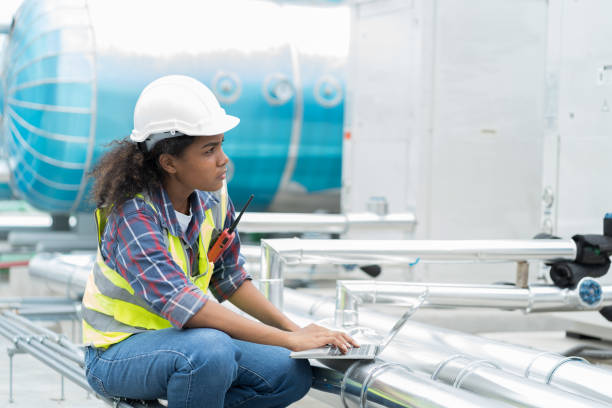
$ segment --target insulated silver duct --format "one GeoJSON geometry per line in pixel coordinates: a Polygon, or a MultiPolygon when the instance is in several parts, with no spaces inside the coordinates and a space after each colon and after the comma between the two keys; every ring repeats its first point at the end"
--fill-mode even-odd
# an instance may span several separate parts
{"type": "Polygon", "coordinates": [[[401,264],[412,263],[417,258],[427,262],[436,261],[473,262],[477,261],[500,262],[513,262],[529,260],[575,259],[577,250],[573,240],[414,240],[306,240],[294,238],[290,239],[270,239],[261,241],[263,252],[281,257],[286,264],[307,263],[311,264],[324,263],[362,263],[401,264]]]}
{"type": "MultiPolygon", "coordinates": [[[[413,321],[408,321],[402,330],[381,357],[398,361],[410,366],[415,362],[401,359],[409,355],[407,349],[395,349],[397,343],[430,349],[443,350],[448,355],[465,355],[497,365],[506,370],[533,381],[550,385],[558,389],[608,404],[612,404],[612,390],[609,386],[612,382],[612,371],[588,364],[583,360],[512,344],[486,339],[481,337],[436,327],[413,321]]],[[[298,316],[308,316],[310,320],[333,319],[335,311],[334,299],[311,295],[285,288],[285,312],[292,313],[298,316]]],[[[380,333],[388,331],[396,321],[392,317],[366,310],[359,310],[359,324],[373,329],[380,333]]]]}
{"type": "Polygon", "coordinates": [[[446,307],[472,307],[495,308],[506,310],[521,309],[527,313],[534,312],[596,310],[612,305],[612,286],[601,286],[595,279],[583,278],[575,289],[563,289],[549,285],[532,285],[525,289],[506,285],[477,285],[395,282],[366,280],[350,281],[337,280],[336,303],[336,325],[356,325],[358,303],[377,303],[397,305],[411,305],[418,296],[427,291],[426,305],[446,307]]]}
{"type": "Polygon", "coordinates": [[[548,407],[552,406],[582,408],[606,407],[608,404],[558,390],[554,388],[508,372],[501,369],[496,363],[489,360],[464,354],[460,354],[434,346],[396,342],[390,344],[381,355],[381,359],[389,359],[412,368],[416,371],[427,374],[431,378],[456,388],[460,388],[482,396],[506,402],[515,406],[525,408],[548,407]]]}
{"type": "MultiPolygon", "coordinates": [[[[555,406],[582,408],[601,408],[609,406],[599,401],[565,392],[500,369],[495,363],[481,358],[457,353],[435,346],[408,343],[401,341],[393,341],[384,350],[375,362],[378,365],[397,366],[401,368],[407,367],[416,374],[437,381],[454,388],[463,390],[517,407],[526,408],[541,408],[555,406]]],[[[347,365],[339,360],[319,360],[323,363],[349,376],[351,372],[346,369],[347,365]]],[[[319,388],[321,373],[317,371],[314,375],[315,380],[313,387],[330,390],[329,379],[325,378],[319,388]]],[[[370,342],[372,338],[370,333],[363,337],[360,332],[369,332],[367,328],[352,330],[352,335],[366,342],[370,342]]],[[[302,315],[290,313],[291,318],[303,325],[312,323],[312,319],[302,315]]],[[[313,394],[313,396],[330,404],[329,397],[313,394]]],[[[359,395],[359,392],[352,391],[354,395],[359,395]]]]}
{"type": "Polygon", "coordinates": [[[303,233],[345,234],[350,230],[364,230],[379,229],[412,232],[416,224],[415,214],[410,213],[401,213],[380,215],[373,213],[325,214],[279,213],[266,213],[248,212],[243,215],[240,224],[240,232],[277,233],[288,233],[292,232],[303,233]]]}
{"type": "Polygon", "coordinates": [[[384,264],[407,265],[418,260],[426,262],[452,261],[459,262],[522,262],[529,260],[575,259],[577,250],[574,240],[398,240],[305,240],[294,238],[292,239],[281,239],[261,240],[260,289],[274,305],[282,309],[283,285],[284,268],[289,265],[312,264],[384,264]]]}
{"type": "Polygon", "coordinates": [[[54,287],[58,292],[62,292],[67,297],[73,299],[80,299],[83,295],[88,276],[92,266],[95,255],[91,254],[76,254],[70,255],[47,253],[38,253],[29,261],[29,274],[54,287]]]}
{"type": "Polygon", "coordinates": [[[317,398],[321,397],[324,402],[347,408],[384,407],[437,408],[447,407],[452,408],[512,407],[512,405],[479,396],[435,382],[411,372],[408,368],[399,364],[380,361],[368,361],[345,363],[340,363],[336,359],[334,369],[325,368],[317,366],[313,368],[313,389],[325,391],[328,395],[313,394],[317,398]]]}

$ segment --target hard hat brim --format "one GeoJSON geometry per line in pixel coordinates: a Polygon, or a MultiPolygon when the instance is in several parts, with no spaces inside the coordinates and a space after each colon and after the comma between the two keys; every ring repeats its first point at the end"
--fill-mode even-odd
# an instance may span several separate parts
{"type": "Polygon", "coordinates": [[[210,124],[207,126],[189,126],[185,124],[175,124],[175,126],[161,127],[163,128],[147,129],[141,132],[135,129],[132,130],[130,138],[133,142],[144,142],[151,134],[162,133],[173,131],[177,131],[185,135],[194,136],[212,136],[225,133],[234,128],[240,123],[240,119],[234,116],[225,114],[220,118],[216,118],[214,125],[210,124]]]}

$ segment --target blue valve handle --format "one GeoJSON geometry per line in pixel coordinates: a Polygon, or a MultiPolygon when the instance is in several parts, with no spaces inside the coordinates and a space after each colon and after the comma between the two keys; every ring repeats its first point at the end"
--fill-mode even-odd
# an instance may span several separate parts
{"type": "Polygon", "coordinates": [[[589,278],[584,278],[578,285],[578,292],[581,300],[588,306],[594,306],[602,301],[602,288],[599,282],[589,278]]]}

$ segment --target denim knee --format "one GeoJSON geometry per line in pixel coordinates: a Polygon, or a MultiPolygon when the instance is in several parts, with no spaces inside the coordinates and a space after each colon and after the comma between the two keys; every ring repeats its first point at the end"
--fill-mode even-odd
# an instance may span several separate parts
{"type": "Polygon", "coordinates": [[[218,378],[225,378],[231,382],[236,375],[237,367],[237,362],[240,357],[241,351],[235,346],[231,337],[221,331],[211,330],[187,329],[186,344],[191,344],[191,351],[188,357],[187,366],[180,368],[195,372],[198,371],[204,371],[212,374],[218,378]]]}

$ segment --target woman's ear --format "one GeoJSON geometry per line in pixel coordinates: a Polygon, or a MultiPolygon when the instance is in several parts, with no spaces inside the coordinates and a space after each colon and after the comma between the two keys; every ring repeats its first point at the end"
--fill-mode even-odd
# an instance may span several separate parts
{"type": "Polygon", "coordinates": [[[172,155],[165,153],[163,153],[159,156],[158,161],[162,169],[166,172],[170,174],[176,173],[175,160],[175,159],[172,155]]]}

